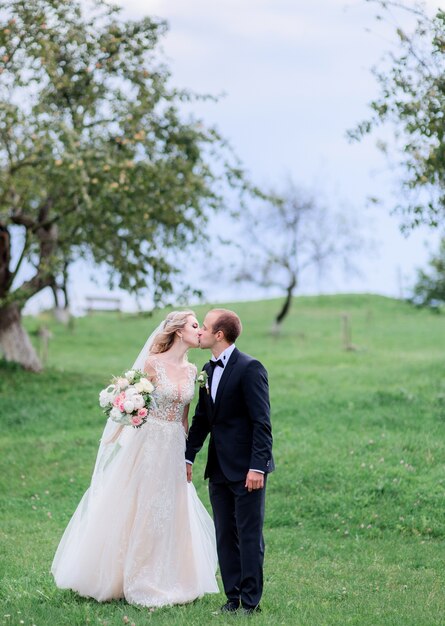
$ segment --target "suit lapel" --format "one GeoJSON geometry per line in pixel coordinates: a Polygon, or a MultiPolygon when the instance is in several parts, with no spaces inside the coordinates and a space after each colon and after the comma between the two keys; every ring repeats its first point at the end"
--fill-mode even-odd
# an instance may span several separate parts
{"type": "Polygon", "coordinates": [[[239,351],[236,347],[230,356],[219,383],[215,399],[214,407],[213,412],[213,418],[215,418],[219,408],[224,390],[232,372],[235,364],[238,358],[239,351]]]}

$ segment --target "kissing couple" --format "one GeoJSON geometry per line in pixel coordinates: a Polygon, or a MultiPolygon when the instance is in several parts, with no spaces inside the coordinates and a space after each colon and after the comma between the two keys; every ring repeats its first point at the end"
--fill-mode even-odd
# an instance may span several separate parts
{"type": "Polygon", "coordinates": [[[227,601],[221,608],[222,612],[258,613],[263,589],[264,540],[262,535],[267,476],[274,469],[267,370],[258,360],[238,350],[235,344],[243,329],[237,313],[226,309],[213,309],[207,313],[201,328],[193,310],[170,312],[147,340],[131,369],[143,371],[154,387],[152,403],[145,424],[139,428],[122,427],[108,418],[101,440],[91,483],[68,524],[56,552],[51,569],[57,586],[100,601],[124,598],[131,604],[152,607],[189,603],[207,593],[219,592],[215,576],[218,560],[227,601]],[[209,480],[209,492],[214,522],[200,500],[192,482],[194,459],[210,434],[205,475],[209,480]],[[189,348],[210,349],[212,356],[198,376],[197,367],[187,361],[189,348]],[[189,429],[189,409],[198,379],[199,397],[189,429]]]}

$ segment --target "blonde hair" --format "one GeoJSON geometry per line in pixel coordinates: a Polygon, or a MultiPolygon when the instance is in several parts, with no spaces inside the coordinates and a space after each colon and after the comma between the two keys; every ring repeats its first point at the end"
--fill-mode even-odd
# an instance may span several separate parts
{"type": "Polygon", "coordinates": [[[195,316],[194,312],[190,310],[184,311],[173,311],[167,315],[161,330],[156,336],[154,340],[149,353],[152,354],[159,354],[168,351],[172,346],[175,339],[175,335],[177,331],[183,329],[187,322],[188,317],[195,316]]]}

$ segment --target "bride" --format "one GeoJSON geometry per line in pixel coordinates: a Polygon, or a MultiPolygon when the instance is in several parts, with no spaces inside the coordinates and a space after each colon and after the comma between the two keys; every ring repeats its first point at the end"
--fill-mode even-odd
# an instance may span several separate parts
{"type": "Polygon", "coordinates": [[[152,394],[156,404],[150,409],[147,422],[139,429],[118,425],[109,419],[103,434],[90,487],[84,495],[68,525],[58,547],[51,569],[58,587],[71,589],[82,595],[101,601],[122,598],[132,604],[153,607],[191,602],[205,593],[219,592],[215,577],[217,562],[213,522],[197,495],[193,484],[187,482],[184,457],[189,405],[193,397],[196,367],[187,361],[187,349],[198,347],[198,323],[193,311],[171,312],[147,341],[132,369],[143,369],[156,388],[152,394]]]}

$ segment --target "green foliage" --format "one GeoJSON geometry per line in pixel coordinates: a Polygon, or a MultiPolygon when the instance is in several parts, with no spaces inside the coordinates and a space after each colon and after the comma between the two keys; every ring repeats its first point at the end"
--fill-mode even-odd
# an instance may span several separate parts
{"type": "MultiPolygon", "coordinates": [[[[410,229],[422,224],[435,228],[445,223],[445,137],[444,133],[445,97],[445,12],[440,8],[431,18],[422,4],[413,5],[389,0],[371,0],[380,6],[382,13],[377,17],[381,19],[386,15],[389,23],[394,24],[394,11],[402,10],[416,21],[412,34],[401,28],[394,29],[399,51],[387,55],[387,63],[373,71],[380,88],[380,96],[369,103],[373,115],[349,133],[351,138],[359,140],[386,121],[394,125],[396,144],[399,152],[404,191],[403,198],[395,209],[402,217],[404,228],[410,229]]],[[[387,149],[387,145],[382,145],[383,151],[387,149]]]]}
{"type": "Polygon", "coordinates": [[[430,271],[418,270],[417,281],[413,289],[413,294],[411,300],[415,305],[429,307],[438,311],[445,302],[445,239],[442,239],[437,255],[432,256],[429,262],[430,271]]]}
{"type": "Polygon", "coordinates": [[[194,100],[197,96],[171,87],[169,70],[161,60],[158,43],[166,31],[166,23],[150,17],[137,21],[124,21],[118,9],[101,0],[88,2],[55,0],[6,0],[2,5],[0,29],[0,228],[11,237],[14,227],[22,232],[13,239],[18,267],[11,269],[7,239],[0,260],[0,306],[13,302],[22,306],[34,293],[62,278],[66,285],[66,269],[74,258],[83,257],[109,270],[109,283],[133,291],[148,287],[156,303],[172,291],[172,279],[181,266],[178,255],[200,236],[209,211],[220,206],[223,182],[241,188],[243,172],[229,164],[235,160],[215,130],[193,119],[184,120],[180,112],[181,102],[194,100]],[[34,277],[12,291],[12,282],[23,260],[31,262],[37,268],[34,277]]]}
{"type": "MultiPolygon", "coordinates": [[[[255,617],[255,624],[298,626],[429,626],[442,623],[445,611],[443,542],[445,538],[443,503],[445,493],[444,466],[445,385],[444,381],[445,319],[387,298],[367,296],[298,297],[278,340],[266,332],[278,301],[227,304],[239,313],[245,325],[238,347],[262,359],[270,376],[276,471],[269,477],[265,532],[266,548],[265,590],[262,615],[255,617]],[[355,351],[342,351],[341,316],[345,311],[350,315],[355,351]]],[[[32,376],[13,366],[0,364],[1,468],[0,472],[2,577],[0,584],[0,622],[5,625],[76,626],[91,624],[122,626],[125,615],[136,624],[176,625],[231,624],[235,619],[213,614],[223,602],[223,596],[208,596],[190,605],[151,612],[119,602],[100,604],[56,588],[48,571],[59,539],[90,479],[104,418],[97,402],[98,393],[111,375],[127,369],[147,336],[165,314],[161,311],[152,318],[99,314],[76,320],[72,331],[46,318],[25,320],[29,331],[45,321],[53,332],[47,372],[32,376]]],[[[202,500],[208,506],[207,486],[202,479],[205,452],[198,456],[194,480],[202,500]]],[[[196,350],[189,357],[200,369],[208,355],[196,350]]],[[[206,308],[196,307],[197,316],[202,320],[206,308]]],[[[238,616],[235,622],[249,623],[238,616]]]]}

